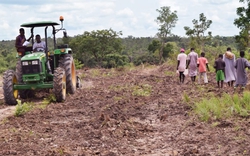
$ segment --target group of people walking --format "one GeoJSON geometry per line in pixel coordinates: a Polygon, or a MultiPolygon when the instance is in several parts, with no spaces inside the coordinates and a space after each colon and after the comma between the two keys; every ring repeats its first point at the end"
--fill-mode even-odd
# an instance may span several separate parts
{"type": "Polygon", "coordinates": [[[190,53],[188,54],[189,55],[185,54],[185,50],[183,48],[180,50],[180,54],[178,54],[177,59],[177,71],[179,75],[180,83],[184,83],[186,72],[188,68],[188,74],[191,78],[191,81],[194,83],[196,79],[197,73],[198,73],[197,69],[198,67],[199,73],[199,83],[201,80],[201,76],[205,77],[204,78],[204,83],[208,83],[208,81],[206,72],[207,68],[209,71],[208,63],[207,59],[205,57],[205,53],[203,52],[201,53],[201,57],[199,58],[197,53],[194,50],[196,49],[192,48],[190,49],[190,53]]]}
{"type": "MultiPolygon", "coordinates": [[[[235,55],[231,52],[231,48],[229,46],[224,54],[219,54],[218,58],[216,59],[214,63],[214,67],[216,72],[216,79],[218,88],[223,88],[223,83],[227,83],[229,87],[233,87],[235,88],[239,86],[243,89],[244,89],[247,83],[247,77],[246,68],[250,68],[250,64],[246,58],[244,58],[245,54],[245,52],[244,51],[240,51],[240,58],[236,59],[235,55]]],[[[199,79],[198,80],[200,84],[201,82],[201,78],[203,77],[205,85],[207,82],[208,84],[207,71],[209,71],[208,61],[203,51],[200,56],[199,58],[198,55],[194,50],[196,49],[192,48],[191,47],[189,55],[185,54],[185,50],[182,48],[179,53],[177,57],[177,73],[179,74],[179,78],[180,84],[184,83],[185,77],[188,74],[191,78],[191,82],[194,83],[196,79],[196,76],[199,75],[199,79]],[[188,73],[185,72],[188,71],[188,73]]]]}

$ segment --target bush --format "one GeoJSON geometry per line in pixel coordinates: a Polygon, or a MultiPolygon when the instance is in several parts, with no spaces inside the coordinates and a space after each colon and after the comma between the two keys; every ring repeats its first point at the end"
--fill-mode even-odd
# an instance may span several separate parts
{"type": "Polygon", "coordinates": [[[74,61],[76,69],[83,69],[81,68],[85,65],[81,63],[82,62],[77,59],[74,59],[74,61]]]}
{"type": "Polygon", "coordinates": [[[142,63],[145,64],[145,63],[152,64],[158,64],[159,63],[159,59],[154,56],[153,54],[147,54],[149,53],[145,54],[136,58],[133,62],[135,66],[141,65],[142,63]]]}
{"type": "Polygon", "coordinates": [[[114,68],[121,67],[125,65],[130,61],[127,60],[129,60],[127,56],[126,55],[114,54],[109,54],[107,55],[106,55],[104,60],[103,63],[103,67],[106,68],[114,68]]]}

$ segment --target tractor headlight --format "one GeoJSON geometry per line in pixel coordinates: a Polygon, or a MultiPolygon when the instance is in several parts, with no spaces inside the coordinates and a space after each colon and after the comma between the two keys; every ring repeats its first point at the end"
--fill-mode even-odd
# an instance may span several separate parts
{"type": "Polygon", "coordinates": [[[22,62],[22,64],[23,66],[27,66],[28,65],[28,61],[26,61],[22,62]]]}
{"type": "Polygon", "coordinates": [[[32,63],[32,65],[38,65],[38,60],[33,60],[32,63]]]}

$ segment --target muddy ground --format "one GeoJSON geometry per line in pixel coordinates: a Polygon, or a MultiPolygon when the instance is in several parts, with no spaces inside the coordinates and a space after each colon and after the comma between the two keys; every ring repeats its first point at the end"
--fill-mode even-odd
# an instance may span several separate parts
{"type": "MultiPolygon", "coordinates": [[[[82,156],[90,156],[94,155],[103,156],[172,156],[183,155],[187,156],[200,155],[198,156],[250,155],[250,118],[238,118],[223,120],[218,120],[216,125],[211,122],[203,122],[192,112],[191,105],[202,98],[213,92],[218,96],[224,93],[232,94],[232,89],[226,87],[222,90],[218,92],[213,72],[209,73],[209,79],[210,81],[208,85],[192,85],[188,76],[184,85],[179,85],[173,68],[163,65],[147,68],[139,68],[131,70],[99,70],[93,69],[79,72],[83,78],[83,88],[77,90],[76,94],[72,95],[68,95],[65,103],[51,103],[45,108],[37,108],[32,110],[21,116],[17,117],[12,114],[2,115],[6,112],[15,111],[11,107],[6,105],[2,102],[0,106],[1,110],[6,110],[1,112],[0,131],[0,155],[35,156],[59,156],[63,155],[82,156]],[[190,98],[190,101],[184,100],[184,94],[190,98]]],[[[28,100],[35,102],[36,106],[40,104],[45,96],[40,96],[38,92],[36,97],[28,100]]]]}

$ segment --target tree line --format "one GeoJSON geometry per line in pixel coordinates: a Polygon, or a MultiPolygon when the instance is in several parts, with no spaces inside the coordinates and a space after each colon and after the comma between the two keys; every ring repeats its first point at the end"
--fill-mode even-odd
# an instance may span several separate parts
{"type": "MultiPolygon", "coordinates": [[[[86,67],[93,67],[114,68],[132,64],[137,66],[143,63],[154,64],[160,64],[159,52],[161,49],[161,43],[159,39],[154,37],[136,37],[130,36],[123,38],[119,37],[119,33],[110,29],[108,30],[101,30],[89,32],[85,32],[81,35],[65,38],[67,39],[61,38],[57,39],[58,44],[69,44],[73,51],[74,60],[75,59],[86,67]]],[[[0,41],[0,73],[1,73],[8,69],[15,69],[16,61],[17,61],[16,57],[15,40],[8,41],[0,41]]],[[[168,56],[178,52],[181,47],[188,49],[191,38],[187,37],[180,37],[175,35],[167,38],[162,52],[163,52],[162,58],[163,62],[168,60],[168,56]]],[[[214,36],[211,41],[205,43],[207,49],[207,53],[212,53],[214,51],[212,49],[216,49],[215,51],[223,51],[227,45],[231,45],[232,48],[236,48],[235,40],[234,37],[228,37],[214,36]]],[[[49,45],[49,49],[53,49],[52,39],[50,37],[48,40],[49,45]]]]}
{"type": "MultiPolygon", "coordinates": [[[[225,52],[226,47],[230,46],[233,51],[247,50],[250,41],[249,37],[250,27],[249,23],[250,15],[250,0],[240,0],[239,3],[248,3],[247,8],[241,7],[237,8],[237,14],[239,18],[234,20],[234,24],[241,30],[237,36],[212,36],[212,32],[206,32],[212,23],[212,20],[207,19],[204,13],[199,14],[199,19],[192,19],[193,27],[183,26],[187,37],[181,37],[176,35],[171,32],[177,23],[178,19],[177,11],[171,11],[171,9],[168,5],[155,10],[160,14],[154,21],[159,25],[158,31],[154,37],[137,37],[129,36],[122,39],[122,31],[115,31],[111,29],[98,30],[94,30],[90,32],[86,31],[82,34],[71,37],[57,38],[57,44],[69,44],[73,51],[74,59],[77,60],[77,63],[82,64],[86,67],[93,67],[112,68],[121,67],[127,65],[139,65],[143,63],[154,64],[160,64],[173,57],[169,57],[178,53],[180,48],[189,49],[193,46],[198,53],[205,52],[207,57],[218,55],[216,54],[225,52]]],[[[0,42],[0,71],[1,73],[7,69],[11,69],[15,68],[16,56],[16,51],[14,45],[14,40],[10,41],[4,41],[0,42]]],[[[49,44],[49,49],[53,49],[53,44],[49,44]]],[[[48,38],[48,43],[52,42],[52,39],[48,38]]]]}

